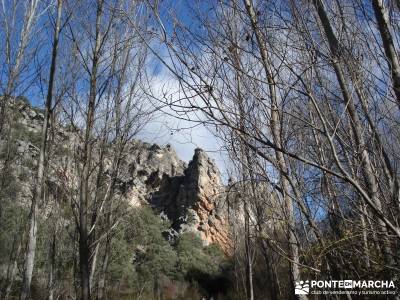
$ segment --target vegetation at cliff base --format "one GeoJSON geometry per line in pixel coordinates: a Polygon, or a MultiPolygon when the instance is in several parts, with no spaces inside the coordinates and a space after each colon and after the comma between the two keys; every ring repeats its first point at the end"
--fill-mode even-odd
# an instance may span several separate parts
{"type": "Polygon", "coordinates": [[[400,0],[1,0],[0,5],[0,299],[39,300],[203,300],[358,299],[368,294],[368,299],[400,299],[400,0]],[[335,282],[358,284],[343,288],[335,282]]]}

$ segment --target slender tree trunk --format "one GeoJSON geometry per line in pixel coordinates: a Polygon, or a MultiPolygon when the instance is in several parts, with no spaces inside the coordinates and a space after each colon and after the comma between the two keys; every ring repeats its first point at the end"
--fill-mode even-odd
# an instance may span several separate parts
{"type": "MultiPolygon", "coordinates": [[[[25,1],[25,11],[23,23],[20,38],[17,49],[17,52],[15,60],[12,66],[10,66],[10,71],[8,75],[8,80],[6,89],[5,94],[3,98],[0,103],[0,134],[3,132],[4,126],[6,123],[6,110],[7,106],[12,99],[21,68],[24,58],[26,49],[28,46],[29,40],[33,26],[34,26],[39,0],[25,1]]],[[[11,57],[7,57],[10,64],[11,57]]],[[[9,35],[9,32],[5,33],[9,35]]]]}
{"type": "MultiPolygon", "coordinates": [[[[89,278],[90,274],[89,256],[88,241],[87,230],[81,229],[79,231],[79,255],[80,259],[79,260],[80,275],[81,283],[80,281],[81,297],[82,300],[90,300],[90,285],[89,287],[90,282],[89,278]]],[[[84,226],[87,224],[84,217],[82,212],[80,215],[80,227],[84,226]]]]}
{"type": "Polygon", "coordinates": [[[57,19],[54,32],[51,64],[50,69],[50,73],[48,89],[47,93],[45,110],[44,121],[42,128],[40,153],[39,154],[38,168],[35,187],[33,194],[29,219],[29,225],[28,238],[25,259],[25,264],[23,276],[23,283],[21,289],[20,299],[23,300],[29,299],[32,276],[36,249],[38,207],[40,199],[43,195],[44,183],[44,171],[47,158],[46,151],[47,141],[47,137],[49,126],[50,116],[52,108],[52,97],[56,64],[60,28],[61,24],[62,4],[62,0],[58,0],[57,11],[57,19]]]}
{"type": "Polygon", "coordinates": [[[361,203],[360,206],[361,215],[360,218],[362,229],[362,235],[363,247],[365,259],[365,266],[368,271],[370,268],[369,248],[368,243],[367,227],[366,225],[365,218],[367,215],[366,208],[364,203],[361,203]]]}
{"type": "Polygon", "coordinates": [[[245,214],[245,246],[246,268],[246,279],[248,295],[247,294],[247,299],[252,300],[254,300],[253,276],[253,261],[252,263],[253,258],[251,246],[250,229],[250,215],[247,201],[245,200],[244,206],[245,214]]]}
{"type": "MultiPolygon", "coordinates": [[[[358,115],[354,104],[352,98],[349,93],[343,71],[341,67],[342,55],[342,51],[339,43],[332,28],[323,3],[322,0],[312,0],[316,9],[328,41],[329,47],[333,57],[332,62],[334,70],[342,92],[344,103],[346,105],[348,114],[350,118],[353,133],[356,145],[361,153],[361,161],[363,169],[363,175],[368,188],[368,193],[371,199],[375,204],[378,211],[382,213],[382,204],[377,194],[378,192],[378,184],[375,177],[370,157],[367,151],[365,142],[362,133],[362,129],[358,115]]],[[[382,232],[384,245],[383,246],[385,259],[389,265],[393,264],[393,260],[388,237],[386,222],[378,216],[379,222],[382,232]]]]}
{"type": "Polygon", "coordinates": [[[12,251],[13,251],[10,256],[10,262],[7,268],[6,278],[5,280],[4,289],[2,290],[2,294],[0,295],[0,299],[8,299],[10,295],[11,291],[15,278],[18,268],[18,258],[20,254],[22,246],[22,237],[19,242],[16,250],[14,254],[15,246],[15,242],[18,238],[17,234],[14,238],[14,245],[12,251]]]}
{"type": "Polygon", "coordinates": [[[372,4],[377,21],[378,28],[379,30],[388,64],[388,67],[391,73],[393,87],[396,97],[398,105],[400,109],[400,65],[393,39],[390,26],[388,12],[384,4],[384,0],[372,0],[372,4]]]}
{"type": "MultiPolygon", "coordinates": [[[[246,277],[246,287],[247,299],[254,300],[253,275],[253,261],[251,237],[250,222],[250,213],[249,204],[250,198],[243,198],[243,205],[245,220],[244,237],[245,247],[245,255],[246,277]]],[[[249,151],[248,147],[242,143],[240,145],[240,162],[241,160],[240,169],[243,177],[243,181],[246,182],[250,178],[252,181],[252,176],[250,168],[251,162],[249,151]]],[[[245,129],[245,115],[246,113],[244,105],[243,96],[241,90],[241,75],[238,71],[235,75],[236,79],[236,89],[238,101],[239,111],[239,119],[241,131],[245,129]]],[[[234,53],[234,62],[238,70],[240,67],[240,59],[238,51],[235,48],[234,53]]],[[[256,197],[255,196],[255,192],[252,184],[252,196],[256,197]]],[[[247,187],[243,187],[244,189],[247,187]]]]}
{"type": "MultiPolygon", "coordinates": [[[[9,299],[14,281],[17,273],[18,267],[18,263],[16,259],[13,262],[11,271],[9,280],[5,290],[4,299],[9,299]]],[[[19,248],[18,250],[20,250],[19,248]]]]}
{"type": "Polygon", "coordinates": [[[99,0],[97,2],[95,38],[95,47],[93,53],[92,64],[90,76],[90,87],[87,114],[83,156],[83,168],[81,177],[79,197],[79,259],[81,286],[81,300],[90,300],[90,255],[88,229],[88,210],[90,194],[89,184],[92,155],[92,141],[91,136],[94,123],[95,106],[96,102],[97,86],[97,76],[101,43],[100,25],[100,21],[102,13],[102,7],[103,1],[99,0]]]}
{"type": "Polygon", "coordinates": [[[267,269],[267,273],[269,274],[268,283],[270,287],[270,296],[272,300],[277,300],[280,296],[281,294],[279,286],[279,280],[277,275],[276,274],[275,266],[268,252],[268,246],[266,242],[267,241],[262,240],[261,236],[260,245],[261,251],[265,261],[267,269]]]}
{"type": "MultiPolygon", "coordinates": [[[[288,170],[282,151],[275,151],[276,159],[280,175],[280,180],[285,211],[284,211],[287,222],[287,226],[286,230],[290,260],[289,264],[290,268],[290,274],[292,294],[294,296],[294,290],[295,282],[300,280],[300,278],[298,244],[295,233],[294,206],[289,194],[289,183],[285,176],[287,174],[288,170]]],[[[276,85],[270,69],[270,61],[263,35],[258,26],[258,23],[252,0],[244,0],[244,5],[249,16],[254,33],[256,38],[269,88],[271,103],[271,114],[270,127],[274,142],[282,150],[282,143],[280,135],[280,121],[278,105],[278,101],[276,93],[276,85]]],[[[298,299],[305,299],[305,295],[299,295],[298,299]]]]}
{"type": "Polygon", "coordinates": [[[50,246],[50,256],[49,254],[50,260],[49,272],[48,287],[48,300],[53,300],[54,298],[54,284],[55,286],[54,277],[55,260],[56,250],[56,231],[54,231],[52,239],[50,246]]]}
{"type": "MultiPolygon", "coordinates": [[[[35,198],[32,203],[31,211],[29,217],[29,226],[27,246],[26,250],[24,271],[23,278],[23,283],[21,288],[21,292],[20,299],[22,300],[26,300],[30,298],[30,291],[32,275],[33,271],[35,254],[36,246],[37,222],[37,218],[38,206],[35,198]]],[[[33,197],[36,198],[35,194],[33,197]]]]}
{"type": "Polygon", "coordinates": [[[100,246],[100,242],[99,241],[96,245],[95,250],[93,256],[91,269],[90,276],[90,286],[91,290],[90,293],[93,294],[93,286],[94,286],[93,282],[96,269],[97,265],[97,259],[100,246]]]}
{"type": "Polygon", "coordinates": [[[100,300],[101,300],[105,297],[106,289],[106,277],[108,266],[109,255],[108,251],[109,251],[107,244],[108,244],[108,240],[106,244],[104,259],[103,260],[102,269],[99,276],[100,276],[99,282],[98,285],[98,295],[97,299],[100,300]]]}

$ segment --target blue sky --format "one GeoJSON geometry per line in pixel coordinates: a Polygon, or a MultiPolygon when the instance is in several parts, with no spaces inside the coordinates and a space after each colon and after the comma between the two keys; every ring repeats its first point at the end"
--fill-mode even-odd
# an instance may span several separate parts
{"type": "MultiPolygon", "coordinates": [[[[221,143],[213,134],[210,130],[203,125],[198,123],[179,119],[174,117],[174,112],[165,107],[162,111],[155,113],[154,118],[147,124],[139,135],[140,139],[150,142],[154,142],[162,145],[171,144],[176,151],[179,157],[184,161],[189,162],[193,156],[195,148],[201,148],[207,152],[209,156],[215,160],[221,172],[225,173],[226,163],[227,158],[225,154],[221,152],[221,143]]],[[[167,70],[168,69],[157,61],[151,67],[157,69],[157,72],[153,72],[154,78],[153,77],[152,87],[154,94],[161,97],[166,93],[168,98],[178,94],[179,88],[179,81],[167,70]]],[[[155,106],[158,103],[153,102],[155,106]]]]}
{"type": "MultiPolygon", "coordinates": [[[[139,138],[152,143],[157,143],[162,145],[171,144],[176,151],[179,157],[187,162],[193,157],[195,147],[200,147],[209,153],[210,157],[215,159],[221,171],[224,172],[225,165],[224,156],[219,151],[221,147],[217,140],[209,130],[202,125],[198,126],[188,121],[179,120],[174,117],[172,111],[157,112],[151,121],[143,130],[139,135],[139,138]]],[[[16,92],[17,95],[25,95],[34,106],[43,106],[46,93],[46,86],[50,55],[52,34],[51,27],[45,26],[51,18],[55,8],[50,7],[47,11],[40,19],[39,26],[35,27],[31,46],[27,51],[28,54],[31,49],[36,48],[40,50],[35,60],[29,58],[26,62],[27,69],[21,76],[21,84],[16,92]],[[37,68],[42,62],[44,67],[42,74],[42,80],[35,80],[34,84],[29,84],[31,76],[36,72],[37,68]]],[[[165,24],[166,28],[169,33],[172,29],[170,15],[176,15],[183,22],[187,25],[193,28],[199,28],[195,19],[191,17],[189,7],[200,3],[200,9],[207,9],[206,6],[207,1],[193,1],[179,0],[175,1],[169,0],[160,2],[161,17],[165,24]]],[[[157,59],[152,59],[148,72],[153,75],[152,86],[155,94],[165,90],[170,93],[175,93],[179,88],[178,82],[157,59]]],[[[5,75],[7,71],[2,63],[2,84],[4,84],[5,75]]],[[[15,48],[19,40],[19,35],[14,35],[13,41],[15,48]]],[[[61,36],[60,45],[61,48],[66,47],[61,36]]],[[[4,37],[0,31],[0,37],[3,41],[4,37]]],[[[59,59],[58,64],[62,64],[62,59],[59,59]]],[[[17,26],[22,26],[21,21],[17,26]]],[[[0,57],[2,61],[5,57],[0,57]]]]}

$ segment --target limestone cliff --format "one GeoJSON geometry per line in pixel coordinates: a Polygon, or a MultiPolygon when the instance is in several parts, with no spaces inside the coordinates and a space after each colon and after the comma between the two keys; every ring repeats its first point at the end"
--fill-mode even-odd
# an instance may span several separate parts
{"type": "Polygon", "coordinates": [[[219,171],[212,159],[210,159],[204,151],[200,149],[196,149],[193,158],[185,172],[185,177],[180,189],[177,201],[185,211],[186,215],[186,222],[182,224],[180,229],[199,233],[201,238],[207,243],[215,243],[221,246],[225,253],[230,253],[231,249],[231,245],[229,237],[228,225],[225,218],[224,195],[224,190],[222,185],[219,171]]]}
{"type": "Polygon", "coordinates": [[[149,204],[163,216],[172,222],[172,227],[167,237],[172,239],[178,234],[189,231],[198,234],[206,244],[215,243],[219,245],[226,254],[230,254],[230,244],[228,224],[225,218],[224,196],[223,194],[224,188],[222,184],[219,171],[214,161],[207,156],[206,152],[196,148],[194,156],[188,166],[178,158],[173,148],[169,145],[162,147],[155,144],[152,145],[138,141],[132,144],[130,160],[126,161],[126,167],[120,177],[125,183],[125,194],[132,205],[144,205],[149,204]]]}
{"type": "MultiPolygon", "coordinates": [[[[190,231],[199,235],[205,244],[215,243],[219,245],[226,254],[231,254],[228,223],[225,216],[224,197],[224,188],[222,184],[219,171],[214,161],[207,156],[206,152],[200,149],[196,149],[193,158],[188,165],[179,159],[174,149],[170,145],[162,146],[134,140],[129,143],[127,150],[127,155],[124,156],[118,176],[117,183],[119,193],[133,206],[149,205],[159,213],[161,217],[169,219],[172,225],[170,231],[166,233],[166,237],[172,241],[181,233],[190,231]]],[[[24,158],[17,169],[21,170],[26,169],[31,175],[21,178],[21,186],[27,186],[21,194],[21,198],[29,199],[29,194],[34,163],[37,158],[38,149],[36,140],[40,133],[43,116],[40,110],[32,108],[28,103],[18,102],[17,107],[18,120],[17,125],[21,127],[20,131],[24,132],[16,141],[17,152],[24,158]]],[[[77,174],[68,173],[68,155],[77,155],[80,149],[78,133],[76,129],[68,129],[58,124],[52,138],[57,145],[51,155],[56,156],[51,162],[60,166],[53,169],[63,172],[62,177],[57,174],[49,174],[49,180],[54,186],[62,184],[73,184],[77,179],[77,174]]],[[[111,158],[105,158],[105,173],[109,172],[111,158]]]]}

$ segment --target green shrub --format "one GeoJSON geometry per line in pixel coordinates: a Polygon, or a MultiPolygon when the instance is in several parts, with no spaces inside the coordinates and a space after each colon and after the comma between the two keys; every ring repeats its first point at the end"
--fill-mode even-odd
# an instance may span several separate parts
{"type": "Polygon", "coordinates": [[[204,246],[202,241],[196,234],[188,232],[181,235],[178,241],[176,248],[179,259],[179,266],[181,273],[185,275],[185,277],[190,277],[192,272],[201,273],[208,276],[218,276],[220,273],[225,262],[225,257],[217,245],[204,246]]]}
{"type": "Polygon", "coordinates": [[[193,233],[185,233],[180,236],[176,244],[172,245],[163,237],[162,232],[170,228],[169,222],[164,221],[149,207],[142,207],[135,210],[126,217],[126,225],[113,236],[112,260],[110,270],[114,282],[123,278],[127,286],[133,290],[139,291],[142,287],[148,295],[161,290],[165,291],[178,290],[178,295],[185,297],[186,293],[200,295],[214,295],[213,289],[219,289],[228,283],[225,273],[228,264],[227,259],[217,245],[204,246],[202,240],[193,233]]]}

